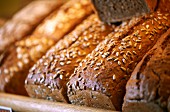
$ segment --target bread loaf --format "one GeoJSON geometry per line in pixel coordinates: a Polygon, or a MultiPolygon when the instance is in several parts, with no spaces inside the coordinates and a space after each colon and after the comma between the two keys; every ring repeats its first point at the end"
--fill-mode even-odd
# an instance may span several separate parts
{"type": "Polygon", "coordinates": [[[74,69],[84,57],[94,49],[99,42],[103,40],[106,35],[110,33],[114,29],[115,25],[111,26],[108,26],[104,24],[100,21],[99,20],[96,15],[93,14],[88,18],[67,36],[53,47],[50,51],[37,62],[32,68],[29,73],[28,77],[27,77],[25,86],[29,96],[39,98],[46,99],[54,101],[68,102],[66,83],[68,82],[69,78],[69,76],[73,73],[74,69]],[[68,49],[61,50],[59,49],[62,48],[66,48],[68,49]],[[63,45],[61,43],[67,43],[63,45]],[[75,35],[77,33],[80,35],[75,35]]]}
{"type": "Polygon", "coordinates": [[[170,21],[168,21],[170,17],[169,13],[163,13],[158,11],[144,17],[140,22],[131,29],[127,33],[118,35],[119,34],[109,36],[92,51],[92,53],[88,54],[85,59],[82,60],[72,76],[68,84],[68,95],[69,99],[72,104],[81,105],[110,109],[120,110],[123,102],[123,98],[125,93],[125,87],[126,83],[129,78],[131,73],[136,65],[142,58],[145,53],[155,44],[157,40],[170,26],[170,21]]]}
{"type": "Polygon", "coordinates": [[[0,29],[0,53],[4,51],[7,47],[18,40],[22,39],[23,38],[27,35],[31,33],[38,24],[48,15],[54,10],[56,9],[63,4],[66,0],[59,0],[53,1],[55,0],[46,1],[43,0],[39,1],[34,1],[32,2],[28,5],[13,16],[11,20],[7,21],[0,29]]]}
{"type": "Polygon", "coordinates": [[[107,23],[111,23],[120,21],[129,19],[135,16],[137,16],[151,12],[153,12],[157,4],[157,0],[91,0],[97,13],[101,20],[107,23]]]}
{"type": "Polygon", "coordinates": [[[170,108],[168,106],[169,101],[167,100],[170,99],[170,83],[169,85],[170,79],[170,28],[159,40],[155,45],[142,59],[138,64],[132,74],[126,86],[126,94],[124,99],[123,110],[125,112],[148,112],[152,111],[157,112],[170,112],[170,108]]]}
{"type": "Polygon", "coordinates": [[[60,39],[63,38],[63,34],[64,35],[70,31],[84,19],[89,15],[92,13],[91,3],[87,0],[72,0],[65,4],[57,11],[56,11],[41,24],[35,31],[32,35],[25,38],[20,41],[18,41],[15,45],[10,47],[8,51],[6,51],[4,58],[1,62],[0,71],[0,91],[8,92],[18,94],[27,95],[26,91],[24,87],[24,82],[27,75],[30,67],[41,57],[45,54],[48,49],[56,42],[60,39]],[[48,34],[49,30],[52,31],[49,35],[45,35],[48,34]],[[41,29],[42,34],[38,31],[41,29]],[[82,14],[78,16],[79,12],[80,13],[82,14]],[[55,32],[59,33],[58,36],[55,32]],[[48,29],[48,28],[52,28],[53,29],[48,29]],[[74,1],[74,4],[72,4],[73,2],[74,1]],[[56,34],[55,36],[53,35],[56,34]]]}

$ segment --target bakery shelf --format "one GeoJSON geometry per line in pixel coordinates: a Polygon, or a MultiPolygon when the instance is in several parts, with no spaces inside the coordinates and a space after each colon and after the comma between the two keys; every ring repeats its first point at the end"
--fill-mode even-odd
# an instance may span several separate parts
{"type": "Polygon", "coordinates": [[[9,107],[13,109],[13,111],[36,112],[40,111],[41,112],[114,112],[116,111],[106,110],[100,109],[87,107],[72,105],[73,104],[68,104],[57,102],[53,102],[45,100],[39,99],[35,99],[23,96],[16,95],[4,93],[0,93],[0,106],[2,106],[9,107]]]}

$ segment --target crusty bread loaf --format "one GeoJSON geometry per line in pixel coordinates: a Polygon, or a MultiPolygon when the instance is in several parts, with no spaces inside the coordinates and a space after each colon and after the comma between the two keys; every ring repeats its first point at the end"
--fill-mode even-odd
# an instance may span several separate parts
{"type": "Polygon", "coordinates": [[[33,35],[29,36],[26,38],[19,41],[13,46],[10,47],[6,52],[4,58],[1,62],[0,73],[0,91],[10,92],[11,93],[20,94],[24,95],[27,94],[25,89],[24,86],[24,82],[27,75],[30,67],[41,57],[42,57],[51,46],[60,39],[63,38],[63,34],[64,35],[70,31],[84,19],[89,15],[92,13],[91,3],[87,0],[72,0],[62,6],[59,10],[55,12],[40,25],[35,31],[33,35]],[[38,29],[41,29],[42,34],[38,32],[36,32],[40,30],[38,29]],[[52,31],[49,35],[45,35],[48,34],[49,30],[52,31]],[[82,14],[78,16],[79,12],[80,13],[82,14]],[[47,28],[53,28],[48,30],[47,29],[47,28]],[[58,24],[62,24],[61,26],[58,24]],[[72,4],[73,2],[74,1],[74,4],[72,4]],[[57,32],[58,34],[54,33],[57,32]],[[53,35],[56,34],[55,36],[53,35]]]}
{"type": "Polygon", "coordinates": [[[54,0],[46,1],[42,0],[40,1],[34,1],[29,4],[24,8],[14,15],[11,20],[7,21],[0,29],[0,52],[1,52],[7,48],[10,45],[16,41],[17,41],[23,38],[27,35],[31,33],[38,24],[48,15],[54,10],[56,9],[63,4],[66,0],[54,0]]]}
{"type": "Polygon", "coordinates": [[[157,40],[170,26],[170,20],[169,22],[170,17],[169,13],[163,13],[158,11],[144,17],[140,23],[136,25],[125,34],[123,36],[122,34],[118,35],[113,35],[107,38],[101,43],[97,46],[95,50],[92,51],[92,53],[88,54],[85,59],[82,60],[72,76],[68,84],[68,95],[69,99],[72,104],[89,106],[109,109],[113,109],[120,110],[123,102],[123,98],[125,93],[125,86],[128,79],[131,73],[136,65],[142,58],[145,53],[155,44],[157,40]]]}
{"type": "Polygon", "coordinates": [[[101,20],[107,23],[111,23],[120,21],[129,19],[135,16],[137,16],[151,12],[153,12],[157,4],[157,0],[91,0],[93,4],[95,9],[101,20]]]}
{"type": "Polygon", "coordinates": [[[108,26],[104,24],[99,20],[95,14],[93,14],[88,18],[67,36],[53,47],[53,48],[49,50],[47,54],[40,59],[32,68],[26,80],[26,82],[25,86],[29,96],[39,98],[51,100],[55,101],[68,102],[66,83],[68,82],[69,78],[69,76],[73,73],[74,69],[84,57],[94,49],[99,42],[103,40],[105,36],[114,30],[115,25],[109,26],[108,26]],[[62,48],[66,48],[68,49],[61,50],[59,49],[62,48]],[[60,44],[62,43],[66,43],[64,45],[60,44]],[[78,33],[80,35],[74,35],[78,33]]]}
{"type": "Polygon", "coordinates": [[[138,64],[132,74],[126,86],[126,94],[124,98],[123,111],[126,112],[152,112],[150,111],[159,112],[165,112],[169,111],[170,112],[168,109],[168,98],[170,98],[170,83],[169,85],[170,79],[170,28],[159,40],[155,45],[143,58],[138,64]]]}
{"type": "Polygon", "coordinates": [[[75,27],[75,25],[72,26],[70,23],[75,23],[77,24],[81,22],[82,20],[83,19],[78,19],[76,18],[81,18],[85,19],[87,16],[85,15],[89,15],[93,12],[91,4],[89,0],[70,0],[70,1],[60,8],[60,9],[57,13],[59,14],[55,15],[52,15],[52,17],[48,17],[51,18],[49,22],[48,18],[47,19],[44,24],[40,25],[39,26],[34,32],[34,34],[42,35],[43,34],[45,36],[49,36],[56,40],[58,40],[65,35],[68,30],[76,28],[75,27]],[[56,18],[61,18],[57,20],[56,19],[56,18]],[[63,28],[64,26],[64,30],[63,28]]]}

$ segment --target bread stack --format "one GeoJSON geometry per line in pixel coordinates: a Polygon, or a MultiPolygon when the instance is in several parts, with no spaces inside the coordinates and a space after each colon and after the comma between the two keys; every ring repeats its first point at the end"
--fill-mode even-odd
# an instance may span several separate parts
{"type": "MultiPolygon", "coordinates": [[[[97,15],[93,13],[93,8],[91,2],[88,0],[71,0],[56,9],[37,26],[31,35],[26,34],[21,36],[19,41],[9,41],[10,46],[6,51],[3,47],[3,53],[1,54],[0,67],[0,91],[23,95],[29,95],[30,97],[62,102],[69,103],[77,105],[94,107],[99,108],[115,110],[122,110],[127,112],[136,111],[142,112],[155,111],[161,112],[165,111],[170,112],[170,85],[169,87],[170,76],[170,15],[168,9],[170,5],[170,0],[165,0],[159,1],[156,8],[149,13],[130,18],[118,23],[111,23],[106,20],[105,23],[100,20],[97,15]]],[[[148,11],[151,5],[155,6],[155,4],[149,4],[148,2],[141,2],[146,4],[148,11]]],[[[2,28],[4,31],[8,29],[5,28],[6,23],[2,28]]],[[[2,33],[1,37],[5,37],[2,33]]],[[[92,0],[93,2],[97,0],[92,0]]]]}

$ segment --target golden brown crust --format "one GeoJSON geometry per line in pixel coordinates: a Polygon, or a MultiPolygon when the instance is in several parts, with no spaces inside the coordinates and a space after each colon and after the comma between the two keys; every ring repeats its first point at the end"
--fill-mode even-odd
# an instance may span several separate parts
{"type": "Polygon", "coordinates": [[[61,6],[65,1],[66,0],[59,0],[55,1],[34,1],[30,3],[30,4],[14,15],[12,19],[6,22],[0,29],[0,52],[1,52],[7,48],[5,47],[7,47],[13,43],[19,40],[20,40],[32,32],[39,23],[54,10],[61,6]]]}
{"type": "MultiPolygon", "coordinates": [[[[125,93],[125,87],[126,83],[129,78],[130,74],[133,70],[136,65],[141,59],[146,52],[155,44],[157,40],[170,26],[170,21],[168,21],[170,17],[169,13],[162,13],[158,11],[145,17],[141,22],[128,32],[124,37],[124,35],[118,38],[116,38],[114,34],[98,45],[94,51],[93,49],[93,52],[86,56],[86,58],[82,61],[74,72],[73,76],[70,81],[68,85],[68,90],[69,100],[74,104],[79,104],[77,103],[82,102],[84,101],[80,98],[82,100],[77,100],[75,99],[77,91],[81,91],[86,90],[96,91],[109,97],[113,105],[116,109],[117,110],[121,110],[121,106],[123,101],[123,97],[125,93]],[[86,68],[85,70],[82,68],[86,68]]],[[[91,104],[91,106],[94,106],[98,104],[96,104],[91,104]]]]}
{"type": "Polygon", "coordinates": [[[168,111],[168,99],[170,95],[170,91],[169,93],[170,88],[169,84],[168,84],[170,80],[170,35],[170,28],[158,41],[152,49],[148,52],[146,54],[143,58],[138,64],[132,74],[126,86],[126,94],[124,98],[123,110],[127,112],[134,110],[132,111],[134,111],[138,109],[140,112],[151,111],[155,107],[157,107],[155,111],[156,112],[164,111],[168,111]]]}
{"type": "Polygon", "coordinates": [[[90,15],[92,12],[92,8],[90,3],[89,0],[72,0],[68,2],[57,11],[44,21],[44,23],[40,25],[39,26],[34,32],[34,34],[48,36],[52,38],[57,41],[67,33],[68,33],[68,30],[76,28],[75,27],[75,26],[69,23],[79,24],[82,20],[83,19],[85,19],[87,16],[84,15],[90,15]],[[83,18],[82,19],[78,19],[81,18],[83,18]],[[58,18],[57,20],[55,19],[58,18]],[[50,18],[50,22],[49,20],[50,18]]]}
{"type": "MultiPolygon", "coordinates": [[[[73,27],[74,27],[86,17],[91,13],[92,13],[92,9],[89,7],[84,7],[86,6],[90,6],[90,3],[86,0],[82,0],[85,2],[81,2],[81,0],[72,0],[76,2],[72,6],[69,2],[64,5],[59,9],[61,11],[55,12],[40,25],[40,27],[41,27],[45,30],[42,30],[43,34],[38,33],[38,35],[36,32],[32,35],[25,38],[20,41],[19,41],[13,46],[12,46],[6,51],[7,55],[6,55],[1,63],[0,72],[0,91],[2,91],[20,94],[26,94],[26,92],[24,86],[24,82],[25,78],[28,73],[29,69],[39,58],[43,56],[50,47],[52,47],[57,40],[61,38],[67,33],[71,31],[73,27]],[[54,30],[51,35],[44,35],[48,33],[45,28],[43,28],[44,24],[49,26],[52,25],[48,22],[61,21],[60,19],[64,19],[68,20],[62,22],[63,25],[61,29],[54,29],[54,30]],[[74,15],[71,16],[72,18],[63,15],[69,15],[68,13],[70,12],[66,11],[62,11],[65,6],[68,10],[72,9],[72,11],[76,13],[79,12],[83,15],[80,16],[74,15]],[[56,35],[56,39],[53,32],[60,32],[60,35],[56,35]],[[62,12],[63,18],[60,17],[58,12],[62,12]],[[77,7],[78,5],[80,10],[75,10],[75,4],[77,7]],[[16,87],[12,88],[14,84],[17,84],[16,87]],[[87,8],[89,8],[89,9],[86,13],[87,8]],[[14,79],[13,80],[14,77],[19,77],[14,79]],[[18,78],[21,77],[22,75],[22,78],[18,78]],[[71,20],[70,21],[70,22],[67,21],[71,20]],[[19,90],[24,90],[22,91],[19,90]]],[[[58,23],[54,25],[58,26],[58,23]]],[[[40,28],[38,27],[36,31],[40,28]]]]}
{"type": "Polygon", "coordinates": [[[43,58],[39,60],[35,66],[31,69],[26,81],[27,82],[25,86],[27,90],[29,95],[32,97],[47,99],[58,101],[68,102],[66,85],[69,79],[69,76],[73,73],[74,69],[84,57],[94,49],[98,43],[102,41],[106,35],[113,31],[115,26],[109,26],[104,24],[98,19],[96,15],[93,14],[88,18],[80,25],[67,36],[63,37],[65,38],[59,41],[66,42],[67,44],[63,46],[60,46],[61,48],[67,48],[68,49],[61,50],[61,52],[58,46],[62,44],[58,43],[43,57],[43,58]],[[40,85],[41,89],[37,87],[40,85]],[[42,92],[43,89],[43,94],[42,92]]]}

